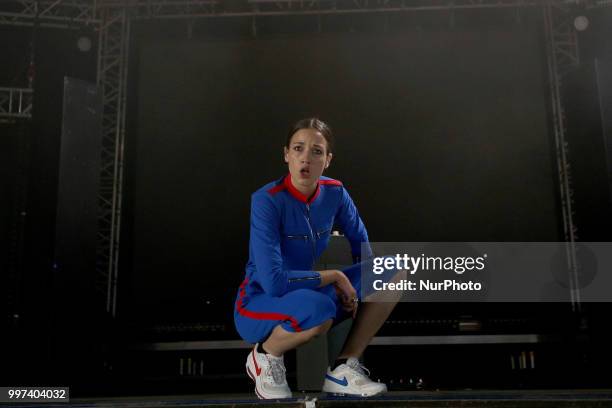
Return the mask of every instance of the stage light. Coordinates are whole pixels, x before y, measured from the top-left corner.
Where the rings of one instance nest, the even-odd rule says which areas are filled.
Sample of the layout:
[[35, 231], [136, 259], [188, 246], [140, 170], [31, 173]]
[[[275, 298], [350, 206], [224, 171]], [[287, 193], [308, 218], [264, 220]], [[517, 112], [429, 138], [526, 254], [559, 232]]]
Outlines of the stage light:
[[583, 15], [581, 15], [574, 18], [574, 25], [577, 31], [583, 31], [587, 29], [589, 25], [589, 21], [587, 17]]
[[90, 38], [87, 36], [80, 36], [77, 41], [77, 45], [78, 49], [82, 52], [86, 52], [90, 51], [92, 46], [92, 42]]

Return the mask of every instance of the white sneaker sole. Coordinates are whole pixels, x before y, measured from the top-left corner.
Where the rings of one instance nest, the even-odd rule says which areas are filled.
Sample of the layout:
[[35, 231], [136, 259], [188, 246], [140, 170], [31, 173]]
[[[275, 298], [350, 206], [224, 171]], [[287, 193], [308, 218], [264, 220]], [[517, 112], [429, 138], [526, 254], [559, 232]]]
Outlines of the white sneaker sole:
[[370, 394], [364, 393], [360, 394], [342, 393], [335, 392], [323, 391], [327, 394], [331, 396], [340, 397], [360, 397], [367, 398], [376, 396], [380, 395], [384, 393], [384, 391], [379, 392], [374, 394]]
[[339, 397], [354, 396], [360, 396], [362, 395], [350, 394], [339, 392], [330, 391], [322, 390], [322, 392], [329, 396]]
[[350, 392], [350, 390], [342, 389], [338, 389], [332, 385], [327, 387], [323, 387], [322, 392], [326, 393], [330, 395], [344, 397], [371, 397], [380, 395], [385, 393], [388, 389], [384, 389], [376, 392]]

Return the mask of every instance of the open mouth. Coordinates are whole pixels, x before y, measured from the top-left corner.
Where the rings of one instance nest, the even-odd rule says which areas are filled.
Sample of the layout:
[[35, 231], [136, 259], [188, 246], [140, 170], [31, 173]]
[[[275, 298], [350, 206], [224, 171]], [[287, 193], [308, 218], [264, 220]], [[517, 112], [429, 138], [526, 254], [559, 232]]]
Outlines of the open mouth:
[[303, 168], [300, 170], [300, 174], [305, 177], [310, 175], [310, 172], [308, 168]]

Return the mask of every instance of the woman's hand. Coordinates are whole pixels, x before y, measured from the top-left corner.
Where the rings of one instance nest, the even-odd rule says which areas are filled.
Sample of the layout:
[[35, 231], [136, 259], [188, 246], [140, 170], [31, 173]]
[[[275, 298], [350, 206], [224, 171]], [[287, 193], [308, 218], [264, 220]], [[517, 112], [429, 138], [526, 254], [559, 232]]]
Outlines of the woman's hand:
[[340, 300], [342, 304], [343, 310], [350, 313], [352, 312], [352, 317], [355, 318], [357, 312], [358, 304], [358, 299], [356, 291], [352, 285], [350, 281], [343, 272], [339, 271], [338, 278], [333, 284], [336, 291], [337, 295]]

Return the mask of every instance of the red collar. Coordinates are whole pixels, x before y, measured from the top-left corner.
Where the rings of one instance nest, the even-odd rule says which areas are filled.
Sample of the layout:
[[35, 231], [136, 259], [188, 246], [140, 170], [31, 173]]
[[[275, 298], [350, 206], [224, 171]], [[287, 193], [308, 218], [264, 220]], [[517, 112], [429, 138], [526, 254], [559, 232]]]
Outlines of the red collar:
[[289, 173], [285, 178], [283, 182], [284, 185], [292, 196], [297, 199], [297, 200], [306, 204], [311, 204], [318, 196], [320, 192], [320, 184], [318, 181], [315, 192], [310, 196], [310, 199], [299, 191], [293, 184], [291, 180], [291, 176]]

